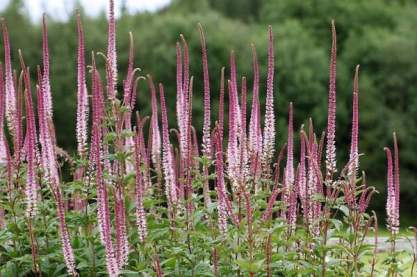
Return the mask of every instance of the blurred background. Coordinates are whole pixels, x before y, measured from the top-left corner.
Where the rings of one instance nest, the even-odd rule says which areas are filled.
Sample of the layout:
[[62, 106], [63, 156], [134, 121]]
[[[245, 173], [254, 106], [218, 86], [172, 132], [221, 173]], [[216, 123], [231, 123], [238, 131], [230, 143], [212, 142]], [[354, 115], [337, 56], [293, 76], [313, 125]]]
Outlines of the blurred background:
[[[365, 154], [361, 159], [361, 168], [367, 172], [368, 184], [377, 187], [380, 193], [374, 196], [371, 208], [376, 210], [384, 218], [386, 188], [385, 181], [386, 163], [383, 147], [392, 144], [392, 132], [396, 130], [399, 138], [401, 170], [401, 213], [403, 225], [416, 225], [417, 203], [417, 73], [417, 3], [412, 0], [355, 0], [349, 1], [313, 0], [121, 0], [117, 2], [117, 21], [119, 81], [124, 78], [127, 66], [128, 44], [128, 31], [133, 32], [136, 50], [135, 64], [142, 69], [141, 74], [151, 73], [155, 81], [165, 84], [172, 116], [175, 108], [175, 44], [182, 32], [190, 44], [191, 62], [191, 72], [195, 79], [193, 118], [195, 126], [200, 130], [202, 125], [202, 74], [197, 23], [201, 22], [205, 29], [206, 34], [212, 91], [212, 105], [215, 114], [217, 106], [220, 68], [228, 65], [229, 52], [233, 49], [237, 56], [239, 74], [247, 76], [250, 88], [252, 84], [251, 57], [250, 43], [256, 44], [262, 75], [261, 99], [264, 105], [265, 93], [267, 26], [272, 24], [275, 35], [276, 59], [276, 75], [275, 90], [279, 145], [286, 139], [287, 111], [288, 103], [293, 100], [295, 111], [295, 122], [297, 129], [311, 116], [314, 120], [317, 134], [325, 129], [326, 117], [328, 72], [330, 41], [330, 21], [335, 18], [338, 38], [337, 91], [337, 142], [339, 167], [346, 162], [350, 143], [352, 82], [355, 65], [360, 64], [360, 152]], [[31, 66], [33, 78], [35, 66], [41, 63], [41, 15], [44, 10], [48, 15], [49, 40], [51, 63], [51, 81], [54, 101], [55, 121], [59, 145], [71, 153], [75, 151], [76, 71], [76, 56], [77, 38], [75, 16], [75, 9], [79, 9], [82, 15], [86, 38], [86, 51], [106, 52], [106, 0], [83, 1], [65, 0], [46, 1], [22, 0], [0, 0], [1, 15], [7, 19], [11, 39], [13, 60], [17, 69], [17, 49], [22, 49], [27, 64]], [[138, 108], [142, 115], [150, 115], [149, 91], [145, 82], [141, 82], [138, 93]], [[174, 119], [169, 123], [174, 127]]]

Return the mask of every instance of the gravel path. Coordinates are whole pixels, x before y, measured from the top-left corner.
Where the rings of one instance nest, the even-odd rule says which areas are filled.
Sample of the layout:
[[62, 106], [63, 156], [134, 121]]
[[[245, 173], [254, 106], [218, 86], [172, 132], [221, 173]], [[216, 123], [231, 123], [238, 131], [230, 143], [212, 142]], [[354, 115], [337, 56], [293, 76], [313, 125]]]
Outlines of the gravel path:
[[[410, 241], [413, 243], [413, 247], [415, 247], [416, 243], [414, 237], [411, 236], [407, 238], [400, 238], [396, 240], [396, 250], [405, 250], [411, 252], [413, 251]], [[387, 240], [390, 238], [386, 236], [384, 237], [380, 236], [382, 237], [378, 237], [378, 252], [383, 252], [387, 251], [391, 249], [391, 243]], [[365, 243], [374, 245], [374, 238], [372, 237], [368, 237], [365, 239]], [[331, 239], [329, 243], [334, 244], [338, 243], [338, 239]]]

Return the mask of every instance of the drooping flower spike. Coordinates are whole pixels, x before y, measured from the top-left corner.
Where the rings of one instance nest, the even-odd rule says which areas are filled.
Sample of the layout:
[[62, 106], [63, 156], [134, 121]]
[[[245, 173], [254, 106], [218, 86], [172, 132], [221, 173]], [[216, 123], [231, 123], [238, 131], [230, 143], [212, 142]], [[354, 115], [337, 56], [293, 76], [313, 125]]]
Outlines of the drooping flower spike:
[[365, 172], [362, 172], [362, 192], [360, 196], [358, 205], [358, 209], [360, 213], [364, 213], [368, 207], [371, 199], [374, 193], [376, 192], [374, 188], [372, 187], [367, 187], [366, 177]]
[[262, 220], [265, 221], [270, 219], [272, 215], [273, 207], [280, 190], [279, 184], [280, 174], [280, 166], [282, 161], [284, 157], [284, 154], [286, 150], [288, 144], [284, 144], [281, 148], [281, 149], [278, 156], [277, 162], [275, 167], [274, 182], [274, 187], [272, 191], [272, 193], [268, 201], [267, 207], [262, 215]]
[[134, 92], [133, 88], [135, 79], [135, 73], [141, 69], [137, 68], [134, 68], [134, 62], [135, 56], [134, 49], [135, 49], [134, 45], [134, 41], [132, 32], [129, 32], [129, 48], [128, 63], [127, 74], [125, 79], [123, 82], [123, 88], [124, 92], [123, 99], [123, 104], [127, 107], [132, 111], [134, 107], [130, 104], [132, 104], [132, 99], [135, 98]]

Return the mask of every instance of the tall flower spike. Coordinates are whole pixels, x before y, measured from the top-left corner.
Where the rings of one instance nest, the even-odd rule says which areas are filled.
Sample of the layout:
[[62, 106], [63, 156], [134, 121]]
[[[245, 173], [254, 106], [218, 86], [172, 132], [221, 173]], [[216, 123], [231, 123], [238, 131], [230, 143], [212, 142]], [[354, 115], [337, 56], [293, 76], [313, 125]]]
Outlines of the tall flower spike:
[[[287, 158], [285, 170], [284, 179], [283, 193], [282, 198], [285, 204], [289, 207], [292, 202], [292, 196], [294, 189], [294, 167], [293, 162], [294, 164], [293, 151], [293, 119], [292, 104], [290, 101], [288, 115], [288, 119], [287, 154]], [[291, 210], [288, 210], [289, 214], [290, 214]]]
[[95, 177], [97, 185], [97, 217], [101, 240], [105, 249], [107, 271], [110, 276], [117, 276], [119, 270], [111, 236], [111, 224], [107, 190], [103, 173], [101, 157], [101, 151], [102, 131], [101, 129], [103, 112], [102, 105], [103, 98], [102, 93], [102, 87], [100, 77], [95, 65], [94, 58], [93, 61], [92, 82], [93, 106], [93, 132], [92, 134], [93, 138], [92, 147], [94, 147], [93, 154], [93, 158], [95, 166], [96, 175]]
[[108, 35], [107, 58], [108, 69], [107, 71], [108, 77], [107, 75], [108, 87], [108, 97], [111, 99], [115, 99], [116, 95], [117, 74], [117, 65], [116, 42], [116, 26], [114, 6], [114, 0], [109, 0], [108, 21]]
[[198, 26], [200, 34], [200, 38], [202, 57], [203, 76], [204, 84], [204, 115], [202, 147], [204, 155], [210, 158], [211, 154], [211, 144], [210, 129], [211, 125], [210, 100], [210, 83], [208, 67], [207, 54], [206, 42], [205, 38], [204, 31], [201, 24], [199, 22]]
[[26, 119], [26, 128], [25, 149], [27, 165], [27, 170], [26, 174], [27, 176], [25, 192], [26, 198], [26, 214], [28, 218], [32, 218], [36, 215], [37, 202], [38, 198], [37, 193], [38, 186], [36, 173], [37, 167], [36, 154], [36, 139], [37, 135], [36, 132], [35, 117], [33, 108], [33, 104], [31, 92], [31, 88], [29, 72], [28, 68], [26, 68], [21, 51], [19, 49], [19, 56], [21, 64], [23, 77], [25, 86], [25, 97]]
[[248, 170], [248, 159], [247, 136], [246, 128], [247, 124], [246, 122], [247, 98], [247, 92], [246, 77], [242, 77], [241, 98], [241, 121], [240, 144], [240, 176], [241, 184], [245, 184], [249, 173]]
[[386, 207], [387, 219], [388, 227], [393, 234], [396, 234], [398, 230], [398, 227], [395, 221], [395, 211], [396, 205], [395, 192], [395, 188], [393, 170], [392, 154], [390, 149], [387, 147], [384, 148], [387, 158], [387, 198]]
[[[298, 186], [297, 191], [298, 191], [302, 206], [303, 210], [304, 221], [308, 224], [308, 215], [310, 208], [309, 209], [310, 203], [310, 197], [308, 194], [307, 185], [306, 168], [306, 164], [305, 159], [306, 161], [305, 139], [303, 135], [300, 132], [300, 153], [299, 174]], [[303, 127], [301, 127], [301, 130], [303, 130]]]
[[[182, 89], [184, 96], [187, 95], [187, 94], [189, 90], [189, 83], [190, 79], [189, 74], [189, 50], [187, 42], [183, 34], [180, 34], [180, 38], [181, 38], [184, 55], [183, 58], [183, 78]], [[186, 101], [189, 99], [185, 98], [184, 97], [184, 101]]]
[[287, 152], [286, 174], [287, 181], [286, 179], [286, 184], [288, 188], [290, 188], [291, 191], [294, 183], [294, 164], [293, 166], [294, 160], [294, 145], [293, 124], [293, 105], [291, 101], [289, 105], [288, 120], [288, 132], [287, 145], [288, 143]]
[[226, 194], [226, 190], [224, 182], [223, 163], [222, 139], [217, 131], [216, 140], [216, 184], [218, 204], [217, 206], [218, 212], [218, 224], [220, 232], [224, 235], [226, 234], [228, 229], [227, 226], [227, 218]]
[[5, 116], [7, 121], [7, 125], [12, 135], [15, 136], [16, 134], [16, 118], [17, 106], [15, 89], [15, 85], [13, 79], [13, 74], [12, 69], [10, 47], [10, 43], [7, 25], [5, 19], [2, 19], [2, 24], [3, 38], [4, 48], [5, 70]]
[[359, 167], [358, 147], [359, 125], [359, 102], [358, 98], [359, 90], [358, 83], [359, 65], [356, 66], [354, 81], [353, 98], [352, 111], [352, 124], [351, 143], [349, 161], [350, 159], [349, 172], [348, 174], [356, 179], [357, 172]]
[[[235, 52], [231, 50], [230, 57], [230, 83], [231, 87], [230, 91], [232, 94], [235, 100], [233, 105], [236, 112], [239, 115], [241, 114], [240, 108], [238, 100], [238, 96], [237, 77], [237, 70]], [[236, 122], [235, 122], [237, 126], [237, 132], [239, 132], [239, 127], [241, 126], [240, 117], [240, 116], [238, 116]]]
[[249, 150], [252, 155], [261, 153], [261, 147], [258, 143], [258, 137], [263, 135], [258, 133], [260, 124], [259, 109], [260, 111], [259, 100], [259, 68], [255, 46], [252, 43], [253, 69], [253, 92], [251, 110], [251, 114], [249, 126], [249, 133], [248, 146]]
[[179, 42], [177, 42], [176, 45], [176, 83], [177, 87], [176, 94], [176, 113], [177, 119], [178, 129], [181, 129], [183, 124], [183, 108], [184, 104], [183, 95], [183, 73], [182, 60], [182, 56], [181, 47]]
[[46, 20], [46, 16], [44, 13], [43, 17], [42, 26], [42, 44], [43, 50], [42, 54], [43, 58], [43, 70], [42, 77], [43, 75], [42, 86], [44, 91], [45, 103], [45, 107], [47, 114], [49, 118], [52, 118], [52, 99], [50, 82], [49, 73], [50, 75], [49, 66], [49, 55], [48, 38], [48, 34]]
[[134, 80], [135, 72], [139, 69], [134, 69], [134, 57], [135, 59], [134, 50], [134, 41], [132, 32], [129, 32], [129, 46], [128, 65], [126, 78], [123, 82], [124, 95], [123, 96], [123, 103], [124, 105], [132, 110], [134, 107], [130, 105], [132, 97], [133, 91], [132, 89]]
[[143, 185], [143, 178], [141, 168], [142, 159], [140, 147], [141, 143], [141, 134], [143, 126], [142, 122], [138, 122], [138, 128], [137, 133], [135, 137], [135, 150], [136, 172], [136, 187], [135, 191], [136, 195], [136, 222], [138, 230], [139, 238], [142, 243], [144, 242], [147, 236], [147, 228], [146, 213], [143, 204], [143, 194], [144, 190]]
[[224, 120], [224, 98], [225, 84], [224, 86], [225, 79], [224, 74], [225, 68], [223, 67], [222, 66], [221, 71], [220, 87], [219, 98], [219, 102], [218, 121], [218, 131], [221, 138], [223, 138]]
[[[208, 66], [207, 53], [206, 42], [203, 27], [199, 22], [198, 26], [200, 35], [200, 39], [202, 58], [203, 75], [204, 89], [204, 111], [203, 128], [202, 149], [203, 155], [210, 159], [212, 158], [212, 153], [211, 130], [211, 121], [210, 98], [210, 83]], [[207, 207], [211, 204], [211, 200], [209, 192], [208, 170], [207, 166], [204, 166], [203, 171], [204, 173], [203, 192], [205, 207]], [[199, 147], [196, 144], [195, 147]]]
[[291, 227], [291, 232], [294, 232], [296, 228], [297, 214], [297, 194], [295, 189], [298, 185], [300, 175], [299, 174], [299, 169], [298, 167], [295, 174], [296, 176], [294, 182], [296, 183], [289, 190], [289, 197], [288, 202], [289, 200], [288, 206], [289, 204], [288, 211], [288, 218], [287, 218], [289, 226]]
[[394, 177], [395, 197], [395, 207], [394, 220], [394, 224], [397, 226], [398, 230], [400, 225], [399, 220], [400, 214], [399, 214], [400, 194], [400, 180], [399, 159], [399, 155], [397, 139], [396, 133], [394, 131], [393, 135], [394, 147]]
[[171, 150], [171, 144], [169, 140], [169, 132], [167, 112], [164, 91], [163, 85], [159, 83], [160, 99], [161, 110], [162, 118], [162, 129], [163, 157], [162, 164], [164, 173], [166, 194], [168, 201], [169, 208], [173, 213], [173, 205], [175, 205], [177, 201], [177, 189], [175, 171], [174, 167], [173, 154]]
[[25, 193], [26, 195], [26, 213], [29, 218], [33, 218], [36, 213], [37, 201], [37, 190], [38, 186], [36, 180], [36, 160], [35, 145], [36, 141], [35, 118], [34, 116], [32, 98], [30, 93], [30, 89], [27, 88], [25, 95], [26, 117], [26, 140], [27, 144], [26, 153], [28, 165], [27, 168], [27, 177]]
[[4, 78], [3, 67], [3, 66], [0, 62], [0, 164], [4, 164], [7, 163], [7, 156], [6, 151], [7, 153], [6, 147], [4, 131], [4, 120], [5, 100], [5, 92], [4, 81], [3, 76]]
[[180, 139], [179, 141], [181, 158], [180, 162], [181, 168], [179, 177], [184, 176], [185, 164], [190, 150], [189, 139], [190, 129], [189, 131], [190, 121], [190, 115], [191, 107], [190, 103], [189, 76], [189, 54], [188, 45], [183, 35], [181, 33], [180, 37], [182, 41], [182, 47], [184, 52], [183, 61], [182, 58], [181, 51], [181, 47], [179, 43], [177, 43], [177, 120]]
[[237, 118], [240, 118], [240, 114], [237, 110], [237, 105], [234, 103], [237, 101], [236, 96], [232, 88], [231, 82], [229, 80], [228, 84], [229, 94], [229, 129], [227, 151], [227, 158], [228, 166], [227, 168], [228, 174], [232, 182], [232, 185], [234, 192], [237, 188], [237, 178], [239, 171], [239, 164], [238, 141], [238, 127]]
[[160, 168], [161, 150], [161, 139], [158, 120], [158, 109], [157, 102], [155, 85], [154, 84], [151, 76], [147, 74], [148, 83], [151, 93], [151, 103], [152, 115], [151, 119], [152, 133], [151, 142], [152, 140], [151, 149], [151, 158], [153, 163], [156, 168]]
[[274, 103], [274, 95], [273, 91], [274, 79], [274, 40], [272, 28], [270, 25], [268, 31], [269, 32], [268, 55], [268, 61], [267, 84], [267, 91], [265, 109], [266, 107], [265, 113], [264, 132], [263, 151], [262, 158], [264, 170], [269, 171], [269, 164], [274, 154], [275, 142], [275, 126]]
[[89, 115], [88, 106], [88, 95], [86, 83], [85, 70], [85, 55], [84, 34], [80, 15], [78, 12], [77, 17], [78, 46], [77, 59], [77, 115], [76, 128], [77, 144], [78, 155], [81, 157], [85, 157], [87, 145], [88, 113]]
[[16, 124], [15, 128], [16, 132], [16, 134], [14, 142], [14, 155], [15, 163], [17, 164], [19, 163], [21, 159], [21, 155], [24, 149], [22, 149], [23, 143], [23, 123], [22, 119], [23, 113], [23, 74], [20, 74], [20, 76], [18, 80], [17, 91], [17, 100], [16, 121], [15, 119]]
[[114, 194], [114, 200], [115, 198], [114, 204], [116, 235], [116, 251], [117, 265], [119, 270], [121, 270], [128, 260], [129, 248], [127, 231], [126, 220], [124, 193], [123, 187], [119, 184], [117, 184]]
[[336, 147], [335, 143], [336, 115], [336, 54], [337, 56], [336, 32], [334, 20], [332, 20], [331, 28], [332, 32], [332, 42], [330, 62], [329, 77], [328, 107], [327, 132], [326, 157], [326, 180], [330, 180], [336, 170]]
[[41, 157], [42, 165], [45, 171], [45, 178], [51, 188], [56, 204], [57, 213], [59, 221], [59, 228], [64, 260], [69, 274], [73, 276], [77, 276], [77, 273], [75, 269], [75, 259], [70, 241], [70, 237], [65, 220], [65, 210], [59, 183], [60, 183], [59, 178], [55, 150], [55, 141], [52, 134], [53, 130], [52, 121], [45, 106], [46, 97], [43, 95], [46, 93], [42, 87], [38, 87], [38, 112], [40, 136], [40, 141], [42, 148]]

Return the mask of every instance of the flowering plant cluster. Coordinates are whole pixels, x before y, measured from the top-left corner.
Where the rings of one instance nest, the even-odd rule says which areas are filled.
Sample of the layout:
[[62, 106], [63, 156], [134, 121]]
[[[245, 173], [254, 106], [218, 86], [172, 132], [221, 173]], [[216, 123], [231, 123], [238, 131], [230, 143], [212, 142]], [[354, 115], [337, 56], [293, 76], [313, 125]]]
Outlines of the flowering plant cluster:
[[[275, 66], [274, 37], [272, 27], [268, 29], [266, 96], [265, 108], [260, 104], [260, 72], [256, 50], [252, 44], [253, 75], [251, 107], [248, 112], [248, 83], [245, 76], [239, 78], [235, 55], [232, 50], [228, 70], [219, 69], [220, 81], [218, 116], [211, 115], [211, 80], [213, 73], [208, 70], [207, 46], [203, 27], [199, 25], [204, 102], [204, 119], [201, 139], [192, 119], [194, 77], [190, 76], [188, 43], [182, 34], [176, 45], [176, 123], [168, 117], [167, 101], [173, 93], [164, 91], [163, 83], [156, 85], [150, 75], [142, 76], [135, 66], [134, 40], [131, 34], [127, 74], [120, 83], [117, 64], [114, 2], [109, 0], [108, 46], [106, 55], [92, 52], [90, 62], [86, 62], [82, 20], [78, 15], [77, 86], [76, 157], [71, 157], [57, 145], [53, 120], [53, 91], [50, 80], [47, 23], [44, 16], [42, 27], [43, 64], [35, 69], [36, 80], [34, 94], [30, 68], [24, 63], [24, 53], [19, 50], [20, 68], [13, 70], [7, 22], [3, 19], [4, 67], [0, 65], [0, 166], [2, 198], [0, 204], [0, 276], [57, 276], [65, 273], [71, 276], [216, 276], [377, 276], [381, 273], [396, 277], [403, 269], [402, 252], [396, 250], [396, 241], [399, 236], [399, 207], [400, 171], [397, 139], [394, 132], [392, 149], [386, 146], [387, 164], [387, 226], [390, 232], [391, 252], [387, 258], [378, 257], [378, 222], [375, 213], [368, 214], [367, 209], [375, 190], [359, 170], [359, 65], [355, 70], [353, 86], [351, 146], [347, 165], [338, 167], [336, 161], [336, 31], [334, 21], [331, 26], [332, 40], [330, 58], [327, 129], [318, 138], [311, 118], [306, 126], [297, 127], [293, 117], [297, 105], [289, 102], [287, 141], [277, 152], [274, 84]], [[145, 116], [136, 111], [137, 89], [146, 82], [150, 96], [151, 116]], [[73, 173], [71, 182], [64, 182], [60, 170], [69, 163]], [[106, 70], [102, 73], [95, 60], [104, 57]], [[414, 272], [417, 252], [406, 257], [412, 261], [411, 276]]]

